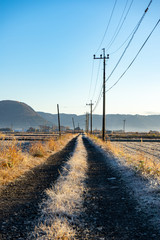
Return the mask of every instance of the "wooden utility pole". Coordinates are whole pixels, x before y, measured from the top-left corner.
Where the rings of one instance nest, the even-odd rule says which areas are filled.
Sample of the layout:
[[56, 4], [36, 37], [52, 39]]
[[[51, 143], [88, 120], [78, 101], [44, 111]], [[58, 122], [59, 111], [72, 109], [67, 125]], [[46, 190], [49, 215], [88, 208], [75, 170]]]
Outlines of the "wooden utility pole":
[[92, 103], [92, 99], [90, 104], [85, 104], [88, 105], [90, 106], [90, 134], [92, 134], [92, 106], [95, 104]]
[[89, 115], [86, 111], [86, 133], [88, 133], [89, 123]]
[[123, 122], [123, 131], [125, 134], [125, 127], [126, 119], [124, 119]]
[[72, 116], [72, 120], [74, 132], [75, 132], [75, 127], [74, 118]]
[[60, 125], [60, 121], [59, 108], [59, 104], [57, 104], [57, 110], [58, 116], [58, 120], [59, 134], [59, 138], [61, 135], [61, 130]]
[[105, 87], [106, 79], [105, 74], [106, 70], [105, 72], [106, 64], [106, 59], [109, 59], [109, 55], [108, 53], [106, 58], [105, 54], [105, 48], [101, 49], [103, 50], [103, 57], [101, 53], [100, 57], [97, 58], [94, 54], [93, 58], [96, 59], [103, 59], [103, 110], [102, 125], [102, 140], [105, 141], [105, 120], [106, 122], [105, 116], [106, 118], [105, 113], [105, 109], [106, 107], [105, 108], [106, 101], [106, 97], [105, 95], [106, 91], [105, 89], [106, 85]]

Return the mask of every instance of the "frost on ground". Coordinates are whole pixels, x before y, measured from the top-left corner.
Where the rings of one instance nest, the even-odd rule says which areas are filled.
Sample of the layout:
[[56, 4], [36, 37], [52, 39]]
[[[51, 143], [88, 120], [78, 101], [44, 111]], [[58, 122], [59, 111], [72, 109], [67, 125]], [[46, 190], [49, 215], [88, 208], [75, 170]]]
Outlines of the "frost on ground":
[[85, 188], [85, 183], [87, 167], [87, 162], [86, 158], [87, 154], [84, 146], [82, 141], [82, 137], [79, 136], [76, 149], [72, 157], [68, 161], [65, 165], [56, 184], [51, 188], [46, 190], [47, 198], [42, 203], [40, 207], [41, 211], [41, 216], [38, 221], [37, 225], [32, 233], [29, 238], [32, 239], [44, 240], [47, 239], [76, 239], [76, 231], [74, 226], [79, 224], [79, 218], [82, 212], [83, 204], [83, 195]]
[[[95, 144], [91, 141], [98, 149], [102, 151], [102, 152], [106, 158], [107, 164], [109, 161], [109, 163], [114, 169], [119, 171], [123, 180], [124, 181], [125, 181], [129, 191], [132, 196], [134, 196], [139, 204], [138, 209], [144, 211], [148, 216], [150, 220], [151, 224], [155, 225], [156, 226], [160, 229], [160, 183], [159, 179], [155, 179], [154, 177], [141, 175], [141, 174], [136, 172], [135, 169], [128, 165], [126, 160], [124, 157], [120, 156], [117, 157], [113, 155], [113, 153], [109, 151], [108, 150], [104, 145], [99, 142]], [[134, 143], [134, 147], [138, 146], [141, 150], [140, 146], [141, 146], [146, 149], [146, 151], [150, 152], [150, 148], [152, 148], [152, 151], [156, 151], [156, 156], [158, 151], [157, 148], [157, 143], [154, 147], [149, 143], [145, 148], [144, 144], [140, 145], [140, 142], [138, 145]], [[133, 144], [128, 143], [124, 143], [123, 145], [123, 149], [124, 151], [128, 151], [129, 147], [131, 144], [133, 149]], [[134, 153], [136, 154], [138, 149], [134, 149]], [[126, 144], [128, 146], [125, 148]], [[115, 145], [116, 147], [116, 143], [114, 143]]]
[[112, 145], [119, 148], [119, 147], [124, 149], [122, 150], [126, 153], [133, 153], [131, 154], [143, 153], [147, 158], [151, 158], [155, 160], [153, 161], [160, 162], [160, 142], [145, 142], [141, 141], [143, 142], [112, 142]]

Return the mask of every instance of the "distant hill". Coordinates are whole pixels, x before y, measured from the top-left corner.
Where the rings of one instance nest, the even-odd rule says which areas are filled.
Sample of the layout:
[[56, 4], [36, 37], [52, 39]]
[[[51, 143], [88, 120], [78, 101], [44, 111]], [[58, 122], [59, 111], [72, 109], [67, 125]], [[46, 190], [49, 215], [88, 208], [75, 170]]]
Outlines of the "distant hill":
[[31, 127], [37, 127], [40, 125], [49, 125], [50, 123], [44, 119], [36, 112], [29, 106], [26, 104], [21, 102], [8, 100], [3, 100], [5, 101], [0, 101], [0, 128], [8, 127], [10, 128], [11, 126], [14, 130], [15, 128], [19, 129], [23, 128], [25, 129]]
[[[24, 103], [10, 100], [6, 100], [4, 101], [0, 101], [0, 128], [5, 128], [22, 129], [27, 129], [30, 127], [38, 128], [41, 125], [47, 125], [49, 126], [54, 125], [58, 125], [57, 114], [53, 114], [41, 112], [35, 112], [31, 107]], [[160, 115], [150, 115], [146, 116], [142, 115], [135, 115], [111, 114], [106, 115], [106, 126], [107, 130], [122, 130], [123, 126], [123, 120], [126, 119], [126, 131], [137, 131], [141, 132], [144, 131], [149, 132], [147, 131], [153, 130], [160, 131]], [[79, 127], [85, 129], [85, 123], [86, 115], [65, 114], [63, 112], [60, 116], [61, 126], [67, 126], [73, 129], [72, 117], [73, 119], [74, 117], [75, 127], [81, 126]], [[101, 129], [102, 125], [102, 116], [93, 114], [93, 129]]]
[[[60, 113], [60, 122], [62, 126], [67, 126], [71, 128], [73, 128], [73, 124], [72, 119], [73, 117], [75, 122], [75, 127], [77, 127], [79, 122], [81, 126], [79, 127], [84, 128], [85, 115], [81, 115], [79, 116], [75, 114], [66, 114], [62, 113], [61, 115]], [[53, 114], [41, 112], [38, 112], [39, 115], [45, 119], [50, 122], [52, 122], [53, 125], [58, 125], [58, 121], [57, 114]]]
[[[147, 131], [153, 130], [160, 131], [160, 115], [147, 115], [149, 116], [141, 115], [134, 115], [112, 114], [108, 114], [106, 117], [106, 126], [108, 130], [122, 130], [123, 128], [123, 121], [125, 118], [126, 122], [126, 131], [140, 131], [138, 132], [144, 131], [149, 132]], [[85, 129], [85, 120], [86, 116], [84, 115], [66, 114], [60, 114], [61, 124], [61, 125], [66, 126], [70, 126], [68, 127], [73, 128], [72, 119], [73, 116], [75, 122], [75, 126], [77, 127], [79, 123], [81, 129], [82, 128]], [[40, 115], [48, 121], [52, 122], [55, 125], [57, 125], [57, 114], [53, 114], [41, 112], [38, 112], [39, 116]], [[101, 129], [102, 125], [102, 116], [93, 114], [93, 129]]]

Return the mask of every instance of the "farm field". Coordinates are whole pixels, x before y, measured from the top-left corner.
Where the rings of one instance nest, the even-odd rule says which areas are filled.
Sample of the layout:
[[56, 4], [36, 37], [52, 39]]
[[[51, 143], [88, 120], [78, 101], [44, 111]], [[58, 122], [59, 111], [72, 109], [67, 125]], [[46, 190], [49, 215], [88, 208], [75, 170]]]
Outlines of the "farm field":
[[39, 134], [35, 135], [30, 134], [26, 134], [22, 133], [24, 134], [20, 134], [20, 140], [19, 138], [19, 134], [12, 134], [11, 136], [1, 135], [0, 148], [0, 190], [4, 186], [17, 179], [26, 172], [39, 165], [44, 163], [50, 155], [60, 150], [75, 136], [71, 134], [62, 135], [59, 139], [58, 135], [52, 134]]
[[142, 154], [143, 154], [143, 156], [149, 159], [151, 158], [152, 159], [156, 162], [160, 162], [160, 143], [158, 142], [145, 142], [141, 141], [143, 142], [112, 142], [112, 145], [116, 148], [120, 149], [125, 152], [124, 153], [133, 155]]
[[[14, 140], [21, 141], [46, 141], [52, 138], [52, 139], [57, 140], [59, 136], [59, 134], [57, 133], [25, 133], [27, 132], [23, 133], [24, 132], [20, 133], [13, 133], [15, 132], [12, 133], [0, 134], [0, 140], [3, 141], [10, 141]], [[63, 136], [63, 133], [62, 134]]]

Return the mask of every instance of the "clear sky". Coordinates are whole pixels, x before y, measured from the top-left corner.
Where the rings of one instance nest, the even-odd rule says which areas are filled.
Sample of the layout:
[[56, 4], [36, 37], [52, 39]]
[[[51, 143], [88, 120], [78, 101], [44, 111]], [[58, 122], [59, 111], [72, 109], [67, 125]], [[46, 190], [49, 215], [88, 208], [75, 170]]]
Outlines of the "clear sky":
[[[0, 0], [0, 80], [1, 84], [0, 91], [0, 100], [14, 100], [25, 102], [37, 111], [42, 111], [52, 113], [56, 113], [56, 104], [60, 104], [60, 111], [66, 113], [83, 114], [90, 109], [86, 104], [92, 99], [95, 104], [98, 97], [103, 77], [103, 65], [101, 61], [99, 76], [98, 73], [99, 60], [93, 60], [93, 54], [97, 53], [97, 58], [102, 52], [102, 47], [106, 48], [106, 53], [110, 54], [110, 58], [107, 62], [106, 71], [106, 77], [110, 74], [125, 48], [127, 43], [118, 51], [114, 53], [130, 34], [143, 14], [150, 0], [134, 0], [120, 31], [112, 45], [108, 48], [109, 43], [113, 40], [114, 34], [117, 28], [123, 20], [132, 0], [117, 0], [111, 21], [109, 25], [108, 24], [115, 1], [116, 0]], [[118, 84], [110, 91], [106, 95], [106, 113], [156, 114], [160, 113], [160, 23], [146, 44], [136, 60]], [[119, 65], [114, 73], [107, 83], [106, 88], [110, 87], [126, 69], [138, 51], [160, 17], [160, 0], [153, 0], [151, 5], [131, 44]], [[97, 114], [102, 114], [102, 99], [94, 113]], [[97, 51], [107, 26], [108, 30], [101, 46], [98, 52]], [[91, 79], [93, 62], [94, 62], [93, 76]]]

